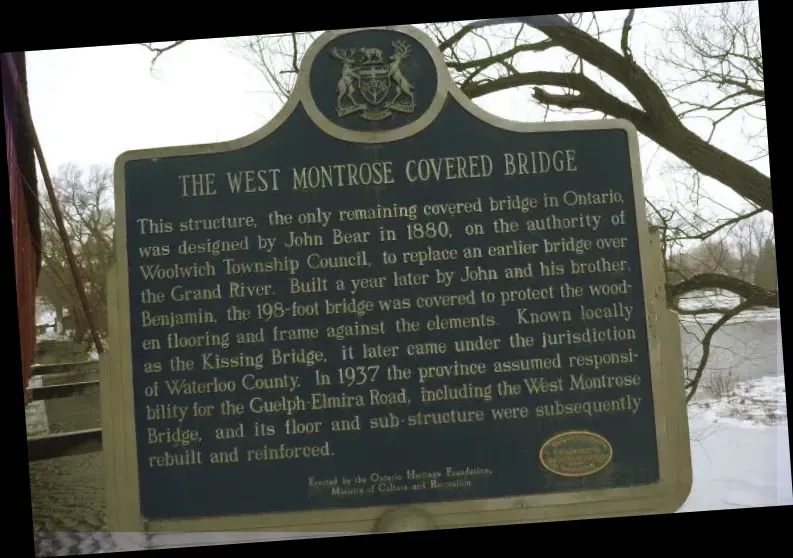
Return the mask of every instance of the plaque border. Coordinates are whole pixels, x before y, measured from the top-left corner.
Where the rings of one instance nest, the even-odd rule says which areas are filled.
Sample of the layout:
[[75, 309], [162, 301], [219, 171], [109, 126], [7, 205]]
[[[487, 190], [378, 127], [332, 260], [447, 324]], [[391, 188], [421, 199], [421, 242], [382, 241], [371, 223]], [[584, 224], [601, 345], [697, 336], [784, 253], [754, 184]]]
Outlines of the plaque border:
[[[631, 122], [615, 119], [528, 123], [500, 119], [476, 105], [454, 84], [440, 52], [428, 35], [413, 26], [392, 26], [329, 31], [320, 36], [307, 52], [293, 94], [274, 118], [257, 131], [235, 140], [218, 143], [128, 151], [118, 157], [114, 166], [116, 219], [115, 258], [108, 275], [109, 349], [100, 358], [101, 379], [100, 387], [109, 530], [123, 535], [132, 545], [143, 546], [150, 533], [233, 532], [347, 533], [372, 533], [380, 517], [396, 508], [412, 506], [429, 514], [438, 528], [484, 526], [676, 512], [686, 500], [692, 487], [690, 443], [683, 377], [683, 362], [678, 315], [667, 308], [659, 236], [647, 226], [642, 178], [637, 131]], [[621, 130], [626, 132], [634, 191], [635, 210], [645, 304], [660, 480], [653, 485], [599, 490], [393, 506], [380, 506], [184, 519], [150, 520], [141, 517], [131, 356], [130, 297], [128, 275], [125, 166], [129, 161], [221, 153], [243, 149], [271, 135], [302, 104], [311, 119], [323, 132], [346, 141], [368, 144], [394, 142], [414, 135], [433, 123], [450, 95], [470, 114], [496, 128], [522, 133], [604, 130]], [[324, 45], [342, 35], [367, 30], [389, 30], [407, 34], [425, 46], [436, 65], [438, 87], [429, 109], [411, 124], [388, 131], [369, 132], [345, 129], [327, 120], [314, 105], [308, 88], [311, 64]]]

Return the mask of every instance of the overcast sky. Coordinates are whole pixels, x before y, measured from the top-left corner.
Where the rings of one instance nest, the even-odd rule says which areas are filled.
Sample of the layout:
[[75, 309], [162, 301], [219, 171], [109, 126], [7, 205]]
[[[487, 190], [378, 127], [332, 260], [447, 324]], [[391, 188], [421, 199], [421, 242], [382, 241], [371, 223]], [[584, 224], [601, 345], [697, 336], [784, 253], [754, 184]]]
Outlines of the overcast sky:
[[[280, 108], [281, 102], [267, 90], [267, 83], [257, 69], [233, 51], [224, 38], [188, 42], [161, 56], [153, 74], [150, 66], [152, 54], [140, 45], [126, 45], [28, 52], [28, 74], [31, 108], [48, 166], [53, 174], [63, 164], [71, 162], [84, 166], [95, 164], [111, 166], [122, 152], [135, 149], [207, 143], [231, 140], [248, 134], [263, 126]], [[531, 101], [528, 91], [511, 90], [475, 100], [485, 109], [501, 117], [526, 121], [542, 119], [544, 112]], [[640, 61], [642, 50], [662, 47], [664, 38], [657, 28], [664, 16], [660, 9], [642, 9], [637, 12], [636, 24], [631, 36], [634, 55]], [[670, 178], [661, 174], [662, 164], [670, 159], [653, 144], [642, 137], [642, 162], [645, 169], [645, 190], [652, 199], [664, 195]], [[740, 132], [740, 123], [735, 123], [732, 132], [722, 133], [721, 145], [740, 159], [746, 151]], [[719, 185], [710, 185], [711, 190], [724, 204], [737, 208], [742, 203], [736, 194]], [[543, 68], [562, 63], [562, 59], [552, 54], [542, 54]], [[604, 13], [601, 19], [622, 20], [626, 12]], [[552, 119], [594, 118], [567, 114]]]

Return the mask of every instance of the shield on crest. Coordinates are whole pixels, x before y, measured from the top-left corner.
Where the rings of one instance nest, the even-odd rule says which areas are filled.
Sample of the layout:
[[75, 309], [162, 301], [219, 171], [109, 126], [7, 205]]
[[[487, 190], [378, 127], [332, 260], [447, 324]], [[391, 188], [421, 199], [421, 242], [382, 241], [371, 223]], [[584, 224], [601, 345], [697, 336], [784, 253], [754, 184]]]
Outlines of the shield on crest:
[[382, 65], [376, 66], [369, 66], [362, 68], [357, 72], [360, 80], [359, 85], [359, 89], [362, 95], [370, 104], [375, 106], [380, 104], [385, 98], [390, 88], [389, 71], [388, 66]]

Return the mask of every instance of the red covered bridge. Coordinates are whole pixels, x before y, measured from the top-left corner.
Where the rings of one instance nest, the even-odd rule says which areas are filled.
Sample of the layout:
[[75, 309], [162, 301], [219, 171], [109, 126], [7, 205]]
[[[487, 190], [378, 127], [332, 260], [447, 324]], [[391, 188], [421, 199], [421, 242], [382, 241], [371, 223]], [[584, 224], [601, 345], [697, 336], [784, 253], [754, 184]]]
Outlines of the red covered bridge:
[[28, 104], [25, 58], [24, 53], [0, 53], [0, 64], [2, 83], [3, 105], [10, 189], [11, 214], [16, 280], [17, 304], [19, 325], [23, 388], [27, 396], [30, 369], [35, 357], [36, 333], [36, 290], [41, 261], [40, 245], [41, 235], [35, 159], [32, 139], [25, 124], [22, 107]]

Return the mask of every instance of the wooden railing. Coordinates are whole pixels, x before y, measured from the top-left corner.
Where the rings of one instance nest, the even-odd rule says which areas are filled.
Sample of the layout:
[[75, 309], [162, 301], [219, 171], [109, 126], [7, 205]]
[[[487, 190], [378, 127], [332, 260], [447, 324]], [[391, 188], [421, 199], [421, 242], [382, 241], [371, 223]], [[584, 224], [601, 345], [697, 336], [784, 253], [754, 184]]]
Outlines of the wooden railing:
[[[31, 369], [31, 378], [38, 376], [46, 377], [56, 374], [67, 374], [78, 377], [83, 376], [79, 381], [74, 381], [29, 388], [29, 401], [44, 401], [75, 396], [99, 389], [99, 379], [84, 379], [92, 372], [98, 372], [99, 362], [90, 360], [81, 362], [44, 365], [34, 365]], [[102, 451], [102, 428], [92, 428], [83, 430], [32, 437], [28, 437], [28, 447], [29, 461], [45, 460], [54, 458]]]

